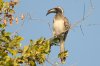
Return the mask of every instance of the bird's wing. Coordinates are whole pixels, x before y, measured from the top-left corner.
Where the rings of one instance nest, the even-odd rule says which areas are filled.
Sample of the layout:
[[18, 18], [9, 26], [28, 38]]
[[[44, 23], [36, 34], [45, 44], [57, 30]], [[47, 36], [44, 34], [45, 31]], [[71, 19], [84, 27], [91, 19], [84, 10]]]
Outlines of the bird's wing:
[[64, 41], [65, 41], [70, 28], [70, 25], [68, 20], [65, 16], [64, 18], [64, 24], [65, 28], [64, 35]]
[[69, 22], [67, 18], [65, 16], [64, 19], [64, 25], [67, 26], [69, 25]]
[[65, 28], [66, 31], [69, 30], [70, 26], [68, 19], [65, 17], [64, 18], [64, 25], [66, 29]]

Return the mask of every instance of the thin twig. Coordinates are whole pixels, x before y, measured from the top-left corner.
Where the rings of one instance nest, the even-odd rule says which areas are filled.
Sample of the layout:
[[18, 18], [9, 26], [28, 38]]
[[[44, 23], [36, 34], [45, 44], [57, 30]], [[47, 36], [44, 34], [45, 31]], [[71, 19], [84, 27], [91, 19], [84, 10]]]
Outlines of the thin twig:
[[87, 24], [89, 25], [85, 25], [88, 26], [100, 26], [100, 24]]
[[35, 18], [33, 19], [29, 13], [28, 15], [30, 20], [38, 20], [42, 22], [48, 22], [48, 25], [51, 32], [52, 32], [52, 31], [49, 21], [43, 20], [44, 19]]
[[13, 32], [11, 36], [13, 36], [17, 34], [23, 27], [25, 22], [24, 23], [24, 19], [22, 22], [23, 22], [19, 28], [20, 29], [18, 29], [14, 32]]
[[[85, 12], [85, 4], [84, 2], [84, 6], [83, 15], [83, 20], [84, 22]], [[84, 35], [81, 25], [80, 24], [80, 27], [83, 37]]]
[[84, 37], [84, 33], [82, 29], [82, 26], [80, 24], [80, 28], [83, 35]]
[[48, 25], [51, 32], [52, 32], [52, 30], [49, 22], [48, 21]]
[[90, 0], [91, 7], [94, 9], [94, 6], [93, 5], [92, 0]]
[[56, 65], [52, 63], [46, 58], [46, 61], [53, 66], [57, 66]]
[[92, 14], [93, 6], [91, 2], [91, 0], [90, 1], [91, 7], [88, 14], [86, 16], [85, 15], [83, 20], [83, 18], [73, 24], [70, 29], [73, 29], [75, 27], [80, 23], [81, 23], [88, 17]]

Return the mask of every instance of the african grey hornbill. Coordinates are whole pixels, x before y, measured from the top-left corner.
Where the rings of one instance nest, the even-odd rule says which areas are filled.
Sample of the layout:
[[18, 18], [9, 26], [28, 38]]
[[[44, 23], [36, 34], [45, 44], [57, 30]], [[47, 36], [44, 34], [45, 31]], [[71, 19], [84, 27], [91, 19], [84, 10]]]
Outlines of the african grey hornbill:
[[[60, 48], [60, 53], [61, 53], [65, 51], [64, 47], [64, 43], [67, 35], [70, 28], [70, 25], [68, 20], [64, 15], [63, 16], [64, 12], [62, 8], [58, 6], [58, 7], [53, 8], [49, 10], [48, 11], [46, 15], [50, 14], [51, 13], [56, 13], [56, 14], [53, 21], [53, 34], [54, 38], [55, 36], [59, 38]], [[65, 59], [61, 58], [61, 62], [65, 61], [63, 60]], [[59, 37], [57, 36], [62, 35]]]

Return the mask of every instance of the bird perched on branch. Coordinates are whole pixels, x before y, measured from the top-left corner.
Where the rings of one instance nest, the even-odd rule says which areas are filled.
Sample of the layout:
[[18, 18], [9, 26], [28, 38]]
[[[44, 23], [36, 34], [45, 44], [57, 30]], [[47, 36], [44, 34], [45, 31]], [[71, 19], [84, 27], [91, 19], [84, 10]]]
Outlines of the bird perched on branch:
[[[54, 37], [58, 37], [59, 39], [60, 47], [60, 53], [64, 52], [65, 51], [64, 44], [66, 38], [69, 30], [70, 29], [70, 25], [68, 20], [64, 15], [64, 10], [60, 7], [59, 6], [54, 8], [53, 8], [49, 10], [48, 11], [46, 15], [50, 14], [51, 13], [55, 13], [56, 14], [53, 20], [53, 35]], [[65, 61], [64, 58], [61, 58], [61, 62]], [[60, 36], [61, 37], [59, 37], [59, 36]]]

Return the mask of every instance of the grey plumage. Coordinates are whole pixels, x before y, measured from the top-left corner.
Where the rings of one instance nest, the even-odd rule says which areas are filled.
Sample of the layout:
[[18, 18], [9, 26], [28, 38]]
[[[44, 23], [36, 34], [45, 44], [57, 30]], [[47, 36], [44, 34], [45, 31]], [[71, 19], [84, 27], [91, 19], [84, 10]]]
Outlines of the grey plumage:
[[[70, 27], [68, 19], [65, 17], [64, 17], [63, 13], [64, 13], [63, 9], [60, 7], [55, 7], [55, 8], [48, 10], [48, 11], [47, 15], [51, 13], [56, 13], [56, 14], [53, 21], [53, 34], [54, 38], [55, 36], [59, 38], [60, 48], [60, 53], [64, 52], [65, 51], [64, 44], [66, 37], [68, 33]], [[62, 63], [64, 61], [62, 57], [61, 60]], [[59, 37], [57, 36], [62, 35]]]

